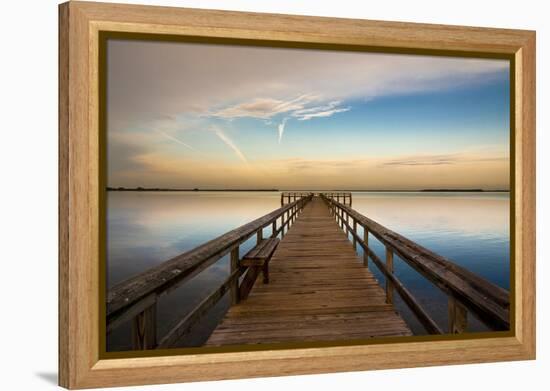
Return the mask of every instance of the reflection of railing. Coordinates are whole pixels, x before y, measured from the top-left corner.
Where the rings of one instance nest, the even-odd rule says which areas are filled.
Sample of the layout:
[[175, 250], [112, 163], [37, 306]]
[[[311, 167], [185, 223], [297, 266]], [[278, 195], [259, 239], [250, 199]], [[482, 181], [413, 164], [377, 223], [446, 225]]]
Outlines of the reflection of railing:
[[[393, 291], [396, 291], [428, 332], [432, 334], [440, 334], [444, 332], [421, 306], [411, 293], [394, 274], [393, 263], [393, 255], [396, 254], [408, 264], [447, 295], [448, 299], [449, 333], [460, 333], [466, 330], [467, 324], [467, 309], [492, 330], [509, 330], [509, 292], [495, 285], [408, 239], [362, 215], [350, 207], [338, 202], [329, 192], [321, 195], [346, 234], [351, 234], [354, 248], [359, 244], [364, 251], [364, 263], [367, 267], [369, 257], [386, 278], [386, 298], [389, 303], [393, 303]], [[386, 260], [385, 264], [369, 247], [368, 241], [369, 233], [375, 236], [386, 247]], [[363, 226], [364, 232], [363, 238], [358, 234], [357, 225]]]
[[281, 195], [281, 206], [285, 206], [284, 205], [295, 201], [299, 199], [304, 197], [308, 197], [312, 196], [312, 193], [308, 192], [282, 192]]
[[[132, 320], [132, 340], [134, 349], [149, 349], [170, 347], [177, 341], [185, 337], [190, 331], [192, 326], [229, 291], [232, 304], [239, 302], [239, 291], [244, 283], [249, 284], [255, 282], [246, 277], [250, 274], [255, 280], [258, 272], [252, 267], [240, 265], [239, 246], [256, 234], [258, 244], [262, 241], [264, 228], [271, 226], [272, 237], [283, 236], [312, 196], [309, 194], [298, 197], [292, 202], [268, 214], [218, 237], [190, 251], [176, 257], [118, 284], [109, 290], [107, 297], [107, 334], [127, 321]], [[229, 276], [216, 290], [212, 292], [161, 339], [157, 343], [156, 328], [156, 305], [158, 297], [174, 289], [198, 274], [227, 254], [230, 254], [231, 268]], [[238, 278], [246, 272], [247, 275], [240, 284]]]

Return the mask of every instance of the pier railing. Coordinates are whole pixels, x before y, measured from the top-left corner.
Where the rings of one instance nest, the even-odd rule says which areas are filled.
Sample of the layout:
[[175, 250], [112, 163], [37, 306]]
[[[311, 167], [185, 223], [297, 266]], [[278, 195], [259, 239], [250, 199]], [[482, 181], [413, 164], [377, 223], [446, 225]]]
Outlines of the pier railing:
[[352, 193], [350, 192], [330, 192], [326, 193], [321, 193], [321, 195], [325, 195], [324, 196], [334, 200], [344, 205], [352, 206]]
[[[468, 311], [492, 330], [510, 330], [509, 311], [509, 292], [412, 241], [357, 212], [349, 206], [340, 202], [330, 193], [321, 194], [341, 227], [347, 235], [351, 234], [353, 246], [357, 250], [358, 244], [364, 251], [364, 265], [368, 267], [369, 257], [386, 279], [386, 301], [393, 304], [395, 290], [427, 331], [432, 334], [440, 334], [444, 332], [413, 295], [394, 274], [394, 254], [396, 254], [421, 275], [441, 290], [448, 298], [449, 333], [460, 333], [466, 331]], [[385, 263], [369, 248], [369, 233], [378, 239], [385, 247]], [[363, 227], [363, 238], [358, 232], [358, 226]]]
[[314, 194], [310, 192], [282, 192], [281, 195], [281, 206], [283, 206], [286, 204], [291, 203], [301, 198], [308, 197], [312, 196]]
[[[128, 321], [132, 321], [132, 343], [134, 349], [150, 349], [171, 347], [189, 333], [193, 325], [198, 321], [229, 291], [231, 296], [231, 304], [239, 302], [239, 291], [243, 283], [251, 284], [246, 277], [240, 282], [239, 278], [251, 268], [240, 265], [239, 247], [255, 234], [258, 243], [263, 240], [264, 228], [271, 227], [271, 237], [284, 236], [303, 208], [312, 197], [311, 193], [302, 193], [289, 203], [274, 211], [214, 239], [112, 287], [107, 294], [107, 305], [106, 312], [108, 333]], [[167, 334], [158, 340], [156, 333], [156, 306], [158, 298], [178, 287], [210, 266], [230, 253], [230, 273], [228, 278], [224, 281], [171, 329]], [[256, 279], [257, 273], [251, 273]]]

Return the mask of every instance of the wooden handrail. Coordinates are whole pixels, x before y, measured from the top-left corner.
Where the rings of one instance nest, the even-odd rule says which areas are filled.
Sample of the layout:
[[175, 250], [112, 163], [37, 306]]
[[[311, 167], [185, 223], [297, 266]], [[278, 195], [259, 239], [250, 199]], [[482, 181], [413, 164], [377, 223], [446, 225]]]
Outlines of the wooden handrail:
[[349, 223], [345, 222], [343, 223], [347, 226], [350, 232], [356, 241], [362, 248], [379, 269], [385, 276], [387, 280], [391, 281], [392, 286], [398, 293], [411, 310], [417, 317], [420, 322], [430, 334], [443, 334], [443, 331], [414, 297], [410, 292], [394, 274], [367, 245], [360, 237], [357, 232], [349, 227]]
[[238, 269], [233, 271], [230, 275], [216, 290], [212, 292], [204, 299], [191, 311], [182, 319], [162, 338], [158, 344], [158, 348], [168, 348], [174, 345], [177, 341], [185, 336], [196, 322], [211, 308], [217, 303], [230, 288], [231, 284], [239, 278], [243, 271]]
[[[450, 313], [466, 316], [461, 312], [463, 307], [468, 310], [490, 328], [494, 330], [509, 330], [510, 325], [509, 316], [509, 292], [493, 284], [479, 276], [459, 266], [447, 259], [425, 248], [359, 213], [350, 207], [338, 202], [326, 194], [321, 195], [343, 227], [352, 234], [354, 241], [366, 249], [369, 256], [392, 284], [391, 288], [396, 290], [427, 329], [431, 327], [426, 319], [422, 320], [424, 311], [415, 310], [406, 292], [404, 297], [402, 285], [395, 276], [370, 249], [367, 243], [357, 234], [356, 229], [357, 224], [362, 226], [366, 232], [373, 234], [377, 239], [385, 245], [387, 250], [395, 253], [428, 280], [438, 287], [449, 297]], [[448, 319], [452, 330], [463, 331], [456, 325], [457, 319]], [[353, 224], [349, 224], [349, 218], [353, 219]], [[460, 321], [465, 324], [465, 319]]]
[[295, 201], [300, 198], [309, 197], [310, 197], [314, 194], [310, 192], [282, 192], [281, 195], [281, 206], [285, 206], [284, 205]]
[[[222, 235], [193, 249], [116, 285], [109, 290], [107, 297], [107, 329], [108, 333], [126, 321], [134, 318], [134, 326], [138, 325], [140, 330], [144, 328], [143, 324], [144, 314], [149, 314], [156, 305], [158, 296], [167, 293], [199, 273], [227, 254], [231, 252], [231, 276], [209, 296], [187, 315], [162, 341], [162, 347], [173, 341], [175, 336], [186, 334], [192, 323], [219, 300], [226, 290], [231, 289], [233, 305], [238, 299], [237, 291], [238, 280], [235, 276], [245, 272], [247, 268], [239, 268], [238, 250], [240, 245], [256, 234], [261, 241], [263, 229], [271, 225], [274, 230], [272, 236], [284, 235], [290, 225], [313, 195], [309, 194], [294, 201], [255, 220]], [[138, 341], [133, 344], [135, 348], [151, 348], [157, 344], [150, 341]], [[281, 218], [281, 225], [277, 229], [277, 222]], [[138, 333], [145, 338], [147, 333]]]
[[333, 199], [338, 202], [351, 207], [352, 205], [352, 193], [350, 192], [331, 192], [327, 193], [322, 193], [319, 195], [324, 196]]

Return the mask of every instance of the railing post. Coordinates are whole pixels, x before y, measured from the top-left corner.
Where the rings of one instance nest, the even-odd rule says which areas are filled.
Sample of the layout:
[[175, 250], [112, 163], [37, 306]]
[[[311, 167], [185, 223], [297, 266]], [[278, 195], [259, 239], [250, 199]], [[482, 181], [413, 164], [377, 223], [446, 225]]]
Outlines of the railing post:
[[281, 204], [281, 208], [284, 204], [283, 196], [284, 197], [283, 193], [281, 193], [281, 194], [281, 202], [280, 200]]
[[[394, 300], [393, 299], [393, 291], [394, 289], [393, 284], [386, 276], [386, 302], [389, 304], [393, 304]], [[386, 247], [386, 266], [388, 270], [392, 275], [394, 270], [393, 265], [393, 251], [388, 247]]]
[[132, 325], [132, 344], [134, 350], [139, 350], [156, 349], [156, 302], [150, 306], [133, 318]]
[[272, 224], [272, 233], [271, 237], [274, 238], [278, 235], [276, 234], [277, 228], [277, 219], [275, 219]]
[[287, 220], [288, 224], [287, 225], [287, 229], [289, 229], [292, 222], [292, 212], [293, 208], [290, 208], [287, 212]]
[[449, 296], [448, 303], [449, 332], [449, 333], [454, 334], [458, 334], [462, 333], [466, 330], [467, 326], [467, 312], [464, 306], [461, 305], [453, 296]]
[[257, 232], [257, 244], [259, 244], [263, 239], [263, 228], [260, 228]]
[[369, 233], [366, 227], [364, 226], [363, 225], [364, 235], [363, 233], [363, 238], [365, 245], [365, 247], [363, 257], [363, 265], [368, 268], [368, 249], [369, 249], [368, 245], [369, 237]]
[[357, 242], [356, 238], [357, 230], [357, 221], [354, 217], [353, 220], [353, 231], [354, 235], [352, 235], [353, 237], [353, 246], [355, 251], [357, 252]]
[[[231, 305], [236, 305], [239, 301], [239, 295], [238, 278], [236, 278], [231, 282], [230, 289]], [[231, 251], [230, 258], [230, 275], [239, 267], [239, 245]]]
[[284, 214], [284, 224], [286, 228], [287, 233], [288, 232], [289, 224], [289, 210], [287, 210]]

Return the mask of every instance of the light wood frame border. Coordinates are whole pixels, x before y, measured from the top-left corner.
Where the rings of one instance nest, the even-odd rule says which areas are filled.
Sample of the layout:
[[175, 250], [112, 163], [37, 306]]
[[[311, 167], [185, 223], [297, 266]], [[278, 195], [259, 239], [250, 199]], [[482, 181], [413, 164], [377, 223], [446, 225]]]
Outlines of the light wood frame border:
[[[82, 2], [70, 2], [59, 5], [59, 316], [59, 384], [68, 388], [83, 388], [301, 374], [530, 359], [535, 359], [535, 32], [531, 31], [282, 15]], [[115, 31], [331, 44], [423, 50], [437, 50], [511, 55], [515, 62], [514, 86], [515, 110], [512, 116], [515, 120], [515, 227], [515, 287], [513, 300], [515, 304], [514, 337], [364, 345], [246, 352], [212, 353], [159, 357], [99, 359], [98, 259], [99, 255], [98, 182], [99, 165], [98, 128], [98, 34], [104, 30]]]

